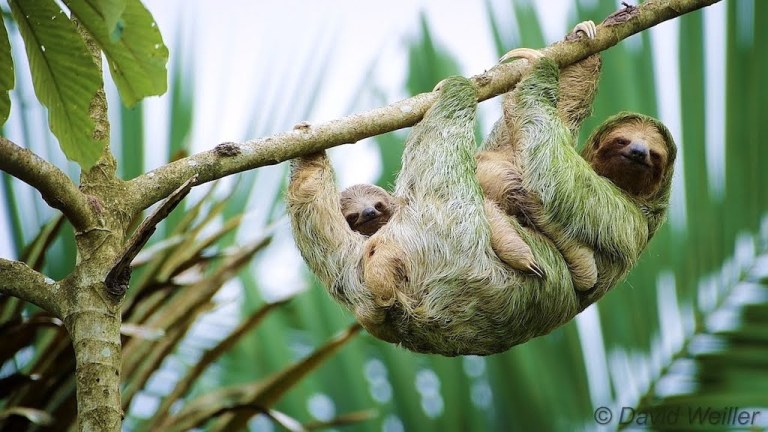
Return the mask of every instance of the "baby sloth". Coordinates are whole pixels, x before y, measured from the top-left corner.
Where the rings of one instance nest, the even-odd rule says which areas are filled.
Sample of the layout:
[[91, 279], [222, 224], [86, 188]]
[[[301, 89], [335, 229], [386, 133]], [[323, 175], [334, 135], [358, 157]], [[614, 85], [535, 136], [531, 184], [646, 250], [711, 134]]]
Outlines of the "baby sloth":
[[366, 236], [371, 236], [389, 221], [396, 207], [394, 200], [388, 192], [378, 186], [370, 184], [358, 184], [348, 188], [341, 193], [340, 202], [342, 213], [349, 226], [352, 230], [360, 233]]
[[[389, 192], [378, 186], [370, 184], [356, 184], [342, 191], [340, 195], [340, 204], [342, 213], [350, 228], [354, 231], [368, 237], [374, 234], [388, 222], [393, 214], [399, 207], [397, 201]], [[491, 230], [490, 239], [492, 248], [498, 257], [513, 268], [526, 273], [544, 277], [544, 272], [535, 262], [531, 249], [509, 223], [500, 208], [489, 200], [485, 200], [484, 209]]]

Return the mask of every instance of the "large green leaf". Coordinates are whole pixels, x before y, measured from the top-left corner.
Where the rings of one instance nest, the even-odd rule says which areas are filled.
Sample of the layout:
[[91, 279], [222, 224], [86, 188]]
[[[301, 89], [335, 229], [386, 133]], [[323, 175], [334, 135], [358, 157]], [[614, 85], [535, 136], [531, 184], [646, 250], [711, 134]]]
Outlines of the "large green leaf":
[[9, 41], [7, 32], [2, 19], [2, 15], [0, 15], [0, 127], [4, 124], [8, 117], [10, 110], [10, 101], [9, 92], [14, 86], [14, 73]]
[[106, 29], [109, 34], [113, 33], [117, 34], [120, 30], [118, 26], [121, 17], [127, 6], [127, 0], [88, 0], [88, 3], [92, 5], [99, 13], [104, 18]]
[[116, 27], [110, 27], [109, 20], [114, 17], [102, 15], [99, 2], [92, 0], [64, 0], [67, 6], [94, 38], [106, 55], [110, 72], [126, 105], [131, 106], [146, 96], [163, 94], [167, 88], [167, 70], [168, 50], [152, 16], [139, 0], [128, 0]]
[[85, 169], [93, 165], [101, 154], [104, 143], [94, 139], [94, 123], [89, 114], [89, 107], [98, 89], [103, 87], [102, 77], [99, 71], [74, 25], [57, 5], [51, 0], [10, 0], [11, 10], [25, 44], [26, 50], [30, 65], [35, 93], [42, 104], [48, 108], [50, 127], [67, 158], [75, 161]]

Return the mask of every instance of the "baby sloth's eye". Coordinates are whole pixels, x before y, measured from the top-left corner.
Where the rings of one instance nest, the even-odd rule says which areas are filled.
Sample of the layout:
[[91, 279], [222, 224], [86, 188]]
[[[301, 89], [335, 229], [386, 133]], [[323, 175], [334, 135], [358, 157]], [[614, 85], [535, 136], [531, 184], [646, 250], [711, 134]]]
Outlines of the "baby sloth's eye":
[[629, 144], [630, 141], [628, 139], [624, 138], [618, 138], [614, 141], [618, 146], [623, 147]]
[[651, 157], [654, 162], [655, 163], [659, 163], [661, 159], [661, 155], [659, 153], [651, 151], [650, 154]]
[[356, 222], [358, 218], [358, 213], [354, 213], [347, 215], [345, 218], [347, 222], [350, 226], [353, 226]]
[[374, 208], [378, 211], [383, 211], [385, 207], [383, 203], [379, 201], [380, 202], [376, 202], [376, 205], [375, 203]]

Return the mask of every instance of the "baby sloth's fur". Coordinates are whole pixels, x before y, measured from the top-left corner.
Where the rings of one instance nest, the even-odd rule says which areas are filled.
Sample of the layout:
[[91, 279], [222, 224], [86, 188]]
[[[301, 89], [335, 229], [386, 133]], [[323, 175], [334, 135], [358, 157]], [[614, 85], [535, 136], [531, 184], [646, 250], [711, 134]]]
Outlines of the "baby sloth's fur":
[[631, 118], [654, 124], [667, 145], [667, 160], [656, 193], [642, 200], [629, 197], [595, 170], [573, 150], [573, 134], [557, 113], [558, 69], [552, 60], [542, 59], [511, 95], [521, 115], [514, 142], [518, 143], [524, 188], [541, 203], [540, 222], [593, 249], [599, 276], [596, 289], [586, 295], [575, 292], [569, 271], [556, 244], [539, 232], [522, 228], [516, 218], [496, 213], [507, 228], [515, 231], [530, 248], [536, 261], [546, 274], [546, 279], [518, 271], [501, 261], [492, 246], [492, 232], [485, 200], [477, 178], [473, 129], [477, 95], [470, 81], [457, 76], [444, 81], [437, 101], [410, 133], [393, 195], [398, 204], [387, 223], [368, 238], [352, 230], [342, 214], [332, 168], [323, 153], [294, 160], [287, 198], [295, 240], [306, 262], [336, 300], [348, 307], [371, 334], [415, 351], [447, 355], [496, 353], [557, 328], [605, 293], [630, 269], [661, 222], [666, 211], [675, 146], [663, 125], [642, 115], [622, 114], [606, 122], [593, 136], [584, 152], [598, 151], [605, 136]]
[[[370, 184], [356, 184], [342, 191], [340, 197], [341, 211], [350, 228], [355, 231], [365, 236], [371, 236], [388, 222], [392, 214], [398, 207], [398, 200], [381, 187]], [[544, 277], [543, 271], [536, 265], [531, 249], [508, 222], [504, 214], [497, 204], [488, 199], [484, 201], [484, 208], [491, 230], [491, 244], [492, 248], [499, 258], [517, 270]]]

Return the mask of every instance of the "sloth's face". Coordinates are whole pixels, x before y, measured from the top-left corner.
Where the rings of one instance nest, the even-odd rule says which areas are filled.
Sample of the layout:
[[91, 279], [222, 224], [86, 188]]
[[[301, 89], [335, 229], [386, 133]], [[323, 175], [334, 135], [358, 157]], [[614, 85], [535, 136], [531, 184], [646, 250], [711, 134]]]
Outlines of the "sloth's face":
[[593, 167], [598, 174], [609, 179], [620, 188], [634, 197], [642, 199], [649, 198], [658, 192], [662, 180], [668, 168], [668, 153], [666, 144], [664, 139], [655, 126], [649, 123], [640, 121], [632, 121], [617, 127], [608, 133], [598, 144], [598, 148], [595, 154], [595, 159], [592, 163]]
[[351, 229], [363, 235], [370, 236], [375, 233], [388, 222], [392, 215], [393, 211], [393, 207], [391, 198], [387, 192], [380, 188], [373, 185], [356, 185], [342, 192], [340, 201], [341, 205], [342, 213]]

